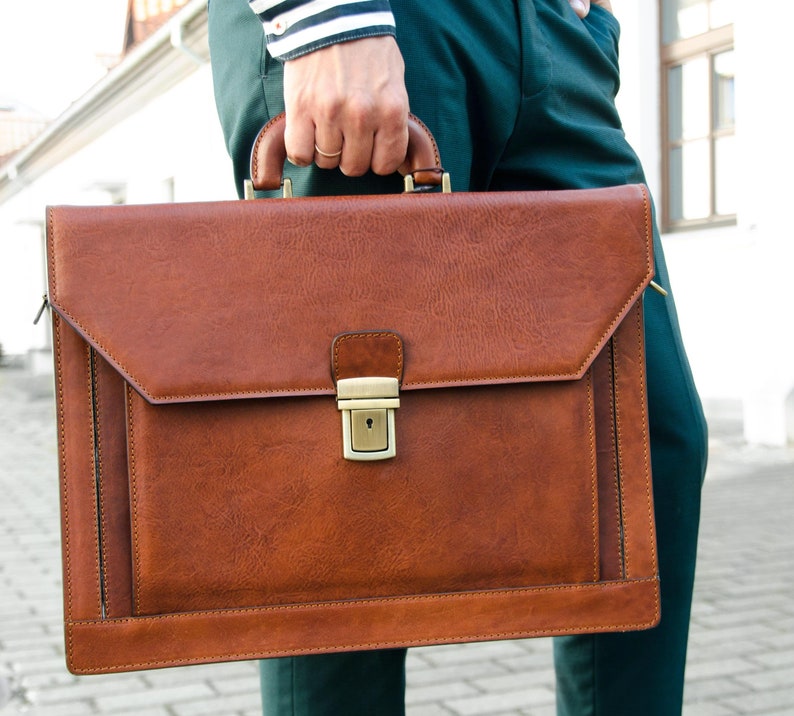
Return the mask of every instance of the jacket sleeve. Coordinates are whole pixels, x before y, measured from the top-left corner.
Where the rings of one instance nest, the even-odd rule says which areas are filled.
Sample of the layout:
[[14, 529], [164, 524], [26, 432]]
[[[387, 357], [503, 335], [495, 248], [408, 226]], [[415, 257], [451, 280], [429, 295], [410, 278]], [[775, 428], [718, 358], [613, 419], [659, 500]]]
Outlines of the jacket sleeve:
[[275, 58], [284, 61], [303, 55], [328, 45], [366, 37], [384, 35], [395, 35], [395, 22], [388, 0], [249, 0], [249, 5], [263, 23], [269, 53]]

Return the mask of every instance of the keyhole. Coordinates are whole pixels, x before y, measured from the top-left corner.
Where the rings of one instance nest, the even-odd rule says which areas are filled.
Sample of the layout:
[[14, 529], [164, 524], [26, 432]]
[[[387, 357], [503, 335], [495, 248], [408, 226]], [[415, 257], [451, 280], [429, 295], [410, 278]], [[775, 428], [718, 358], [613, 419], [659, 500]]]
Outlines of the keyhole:
[[368, 430], [372, 430], [374, 421], [372, 418], [367, 418], [366, 422]]

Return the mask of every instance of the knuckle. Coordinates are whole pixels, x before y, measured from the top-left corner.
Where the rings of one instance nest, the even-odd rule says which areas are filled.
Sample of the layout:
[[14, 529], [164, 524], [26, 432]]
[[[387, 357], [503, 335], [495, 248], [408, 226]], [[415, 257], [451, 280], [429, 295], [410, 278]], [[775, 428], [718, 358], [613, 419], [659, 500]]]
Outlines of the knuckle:
[[319, 168], [326, 169], [332, 169], [338, 166], [338, 161], [327, 158], [322, 157], [318, 157], [315, 159], [315, 163]]
[[343, 99], [336, 94], [329, 92], [317, 97], [315, 109], [316, 115], [321, 118], [326, 122], [334, 124], [342, 113], [344, 105]]
[[340, 163], [339, 167], [340, 171], [346, 176], [351, 177], [357, 177], [361, 176], [365, 174], [369, 168], [368, 166], [364, 166], [360, 164], [347, 164], [341, 165]]
[[349, 98], [345, 108], [345, 114], [347, 122], [358, 131], [364, 130], [368, 127], [372, 126], [376, 119], [378, 112], [378, 107], [372, 99], [362, 93], [355, 93]]
[[401, 163], [392, 163], [378, 162], [377, 164], [373, 163], [372, 172], [380, 176], [388, 176], [396, 172]]
[[309, 154], [305, 151], [297, 149], [293, 150], [288, 149], [287, 154], [288, 161], [294, 165], [301, 167], [308, 166], [314, 160], [313, 154]]
[[311, 165], [311, 160], [307, 160], [303, 158], [288, 155], [288, 161], [295, 166], [300, 167], [305, 167]]

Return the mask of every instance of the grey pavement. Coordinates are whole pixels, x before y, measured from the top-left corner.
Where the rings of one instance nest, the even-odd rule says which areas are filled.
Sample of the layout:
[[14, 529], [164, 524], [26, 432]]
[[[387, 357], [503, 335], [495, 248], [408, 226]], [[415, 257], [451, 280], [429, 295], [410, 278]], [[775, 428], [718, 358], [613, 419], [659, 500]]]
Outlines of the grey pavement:
[[[152, 716], [252, 716], [261, 714], [256, 665], [250, 662], [196, 666], [118, 675], [76, 677], [66, 672], [63, 657], [57, 466], [53, 400], [49, 377], [33, 377], [20, 368], [0, 368], [0, 716], [25, 713], [35, 716], [81, 716], [88, 714]], [[749, 447], [741, 441], [738, 421], [728, 406], [710, 406], [711, 460], [705, 487], [699, 558], [687, 674], [685, 716], [724, 716], [740, 714], [794, 715], [794, 449]], [[553, 715], [554, 687], [550, 640], [542, 639], [422, 648], [409, 651], [407, 704], [409, 716]]]

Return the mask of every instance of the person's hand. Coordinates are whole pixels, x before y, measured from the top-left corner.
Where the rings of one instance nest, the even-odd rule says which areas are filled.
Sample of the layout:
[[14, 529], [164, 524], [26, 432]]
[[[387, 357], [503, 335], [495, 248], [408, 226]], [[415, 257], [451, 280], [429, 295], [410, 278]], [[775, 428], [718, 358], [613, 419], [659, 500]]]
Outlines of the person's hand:
[[[285, 143], [289, 160], [299, 166], [307, 166], [313, 162], [322, 168], [339, 167], [347, 176], [360, 176], [370, 169], [377, 174], [387, 175], [396, 171], [404, 162], [407, 149], [407, 119], [409, 104], [404, 81], [404, 62], [394, 37], [378, 36], [330, 45], [286, 62], [284, 70], [284, 96], [286, 115]], [[577, 15], [583, 19], [588, 13], [592, 3], [611, 11], [610, 0], [569, 0]]]
[[589, 12], [591, 5], [598, 5], [612, 13], [612, 9], [610, 0], [569, 0], [570, 5], [574, 10], [578, 17], [582, 18], [586, 17]]
[[290, 162], [304, 167], [314, 162], [321, 168], [339, 167], [347, 176], [359, 176], [371, 168], [377, 174], [387, 175], [395, 172], [405, 160], [408, 140], [407, 119], [409, 105], [404, 80], [404, 62], [395, 40], [390, 36], [379, 36], [331, 45], [286, 62], [284, 73], [284, 95], [286, 115], [285, 144]]

